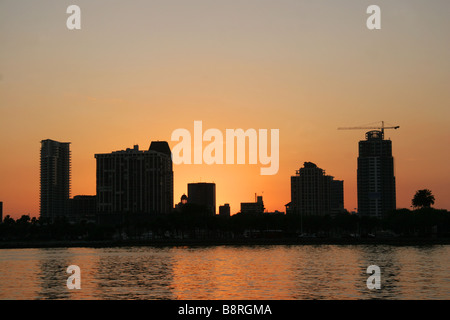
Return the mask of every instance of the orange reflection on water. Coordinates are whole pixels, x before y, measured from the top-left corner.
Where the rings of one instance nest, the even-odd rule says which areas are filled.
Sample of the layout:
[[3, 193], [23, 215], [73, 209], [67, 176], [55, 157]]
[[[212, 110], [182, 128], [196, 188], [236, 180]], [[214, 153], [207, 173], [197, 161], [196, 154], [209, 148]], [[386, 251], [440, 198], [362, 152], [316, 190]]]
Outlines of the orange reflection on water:
[[[23, 249], [0, 249], [0, 299], [124, 299], [249, 300], [333, 299], [450, 299], [450, 267], [450, 246], [403, 247], [380, 245], [367, 246], [361, 245], [314, 245], [294, 246], [222, 246], [200, 247], [172, 247], [75, 248]], [[66, 270], [69, 265], [78, 265], [81, 270], [81, 290], [68, 290], [66, 283], [68, 276]], [[381, 290], [371, 290], [366, 287], [368, 275], [366, 271], [369, 265], [378, 265], [381, 269]]]
[[278, 300], [299, 299], [320, 299], [333, 298], [333, 292], [338, 286], [339, 294], [351, 296], [352, 286], [348, 286], [358, 275], [358, 270], [346, 269], [346, 262], [353, 262], [357, 259], [351, 249], [343, 253], [341, 248], [338, 253], [327, 247], [217, 247], [177, 252], [175, 265], [173, 269], [175, 284], [174, 290], [177, 299], [256, 299], [274, 299]]

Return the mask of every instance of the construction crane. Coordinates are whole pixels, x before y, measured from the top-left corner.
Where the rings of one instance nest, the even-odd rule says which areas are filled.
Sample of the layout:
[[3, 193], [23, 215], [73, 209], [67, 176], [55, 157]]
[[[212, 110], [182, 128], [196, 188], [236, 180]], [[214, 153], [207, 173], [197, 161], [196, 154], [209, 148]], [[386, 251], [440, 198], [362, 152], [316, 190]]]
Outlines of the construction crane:
[[341, 127], [337, 129], [339, 130], [343, 130], [360, 129], [376, 129], [380, 130], [381, 128], [382, 135], [384, 138], [384, 130], [387, 129], [397, 129], [400, 127], [398, 126], [387, 126], [387, 128], [384, 124], [384, 121], [381, 121], [381, 126], [377, 126], [359, 127]]

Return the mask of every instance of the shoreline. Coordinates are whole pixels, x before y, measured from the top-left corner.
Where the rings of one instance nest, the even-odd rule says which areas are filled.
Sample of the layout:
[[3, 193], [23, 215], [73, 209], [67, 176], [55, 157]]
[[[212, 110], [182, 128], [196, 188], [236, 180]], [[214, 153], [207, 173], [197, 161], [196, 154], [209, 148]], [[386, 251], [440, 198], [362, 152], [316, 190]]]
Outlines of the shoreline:
[[88, 241], [78, 240], [72, 241], [68, 240], [40, 241], [0, 241], [0, 249], [23, 249], [46, 248], [73, 248], [77, 247], [92, 248], [125, 247], [129, 247], [133, 246], [140, 247], [166, 247], [189, 246], [260, 246], [283, 245], [380, 245], [409, 246], [450, 245], [450, 238], [397, 238], [375, 239], [343, 239], [323, 238], [301, 239], [290, 238], [270, 239], [266, 238], [250, 239], [165, 239], [143, 240], [108, 240]]

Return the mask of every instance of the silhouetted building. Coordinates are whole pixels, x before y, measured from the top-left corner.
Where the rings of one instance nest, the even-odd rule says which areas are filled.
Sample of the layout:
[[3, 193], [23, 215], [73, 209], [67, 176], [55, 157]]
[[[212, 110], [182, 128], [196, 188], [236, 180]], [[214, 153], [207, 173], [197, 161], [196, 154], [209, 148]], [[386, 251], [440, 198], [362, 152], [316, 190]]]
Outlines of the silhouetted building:
[[71, 220], [77, 222], [83, 221], [92, 222], [96, 222], [97, 216], [96, 218], [97, 212], [97, 197], [93, 195], [78, 195], [70, 199]]
[[65, 142], [63, 143], [47, 139], [41, 141], [40, 162], [40, 217], [54, 221], [54, 219], [63, 217], [68, 218], [70, 212], [69, 208], [71, 159], [70, 148], [70, 143]]
[[228, 217], [230, 217], [230, 205], [227, 203], [223, 204], [225, 205], [219, 206], [219, 216]]
[[263, 198], [262, 196], [257, 196], [257, 198], [255, 202], [251, 202], [241, 203], [241, 211], [239, 211], [243, 214], [263, 214], [265, 209], [264, 207]]
[[177, 205], [176, 203], [175, 206], [176, 211], [180, 211], [188, 202], [188, 197], [184, 194], [183, 194], [180, 199], [180, 201]]
[[296, 171], [296, 175], [291, 177], [291, 202], [286, 205], [286, 209], [288, 214], [317, 215], [323, 215], [334, 214], [344, 210], [343, 199], [343, 181], [335, 180], [333, 176], [326, 175], [325, 170], [319, 168], [316, 164], [309, 162], [305, 162], [303, 167]]
[[330, 192], [330, 206], [331, 214], [336, 214], [341, 213], [345, 211], [344, 206], [344, 181], [342, 180], [337, 180], [331, 179]]
[[187, 196], [189, 204], [193, 204], [205, 207], [212, 215], [216, 215], [216, 188], [215, 183], [206, 183], [202, 182], [200, 183], [189, 183], [188, 186], [188, 196]]
[[167, 142], [153, 141], [150, 146], [148, 151], [139, 150], [138, 144], [132, 149], [128, 149], [107, 154], [96, 154], [97, 168], [97, 201], [99, 221], [102, 222], [108, 219], [107, 215], [123, 218], [123, 214], [163, 214], [171, 212], [173, 208], [173, 168], [170, 148]]
[[385, 213], [396, 209], [396, 194], [394, 170], [394, 160], [392, 154], [392, 141], [384, 139], [384, 135], [382, 131], [374, 130], [366, 133], [366, 140], [359, 141], [359, 151], [357, 175], [358, 207], [358, 214], [376, 217], [380, 217]]

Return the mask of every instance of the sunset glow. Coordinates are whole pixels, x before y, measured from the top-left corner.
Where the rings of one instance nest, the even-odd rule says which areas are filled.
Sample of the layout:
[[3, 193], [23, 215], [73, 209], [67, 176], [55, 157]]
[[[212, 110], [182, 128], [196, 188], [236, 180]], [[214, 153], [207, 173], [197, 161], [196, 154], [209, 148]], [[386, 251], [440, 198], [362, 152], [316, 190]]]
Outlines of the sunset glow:
[[365, 130], [338, 131], [337, 127], [370, 125], [382, 121], [401, 127], [397, 130], [386, 130], [386, 137], [392, 139], [398, 208], [409, 208], [415, 191], [426, 188], [432, 190], [436, 198], [435, 208], [450, 209], [449, 128], [450, 108], [450, 43], [448, 39], [450, 3], [446, 1], [377, 1], [383, 11], [382, 30], [370, 31], [365, 26], [367, 1], [289, 1], [132, 1], [75, 1], [82, 10], [82, 30], [70, 31], [65, 27], [67, 2], [41, 1], [36, 5], [31, 1], [6, 1], [0, 2], [0, 199], [4, 204], [4, 214], [17, 218], [24, 214], [39, 217], [39, 142], [44, 139], [71, 142], [72, 164], [72, 195], [96, 195], [96, 164], [93, 154], [123, 150], [137, 144], [146, 151], [153, 140], [165, 140], [173, 148], [178, 142], [169, 140], [174, 129], [185, 128], [193, 132], [194, 121], [202, 121], [204, 129], [279, 129], [279, 169], [277, 175], [260, 175], [260, 164], [184, 164], [174, 165], [174, 203], [178, 203], [190, 182], [216, 182], [216, 207], [229, 202], [232, 215], [240, 210], [240, 202], [254, 201], [255, 194], [262, 195], [267, 211], [285, 211], [284, 205], [290, 201], [290, 177], [307, 161], [313, 162], [337, 179], [344, 180], [345, 209], [353, 212], [357, 206], [356, 172], [359, 140], [364, 139]]

